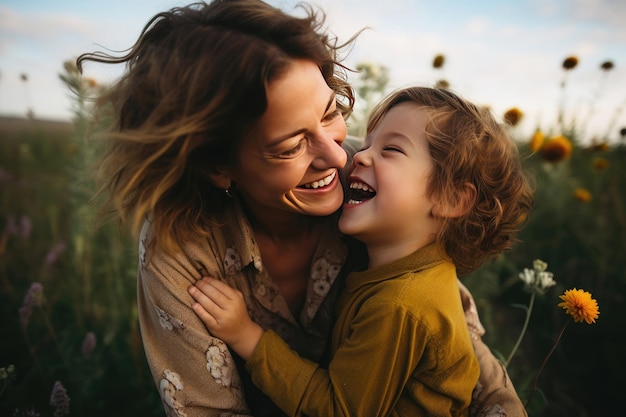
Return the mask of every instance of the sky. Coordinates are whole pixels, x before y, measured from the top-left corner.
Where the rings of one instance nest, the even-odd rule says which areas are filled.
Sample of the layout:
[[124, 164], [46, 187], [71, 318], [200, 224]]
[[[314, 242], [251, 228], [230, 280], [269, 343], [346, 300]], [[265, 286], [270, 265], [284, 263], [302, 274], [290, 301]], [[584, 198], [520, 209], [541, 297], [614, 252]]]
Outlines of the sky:
[[[444, 78], [453, 90], [468, 99], [491, 108], [499, 118], [508, 108], [517, 107], [525, 114], [514, 133], [521, 138], [528, 136], [537, 128], [554, 135], [561, 133], [557, 121], [560, 108], [568, 121], [575, 120], [586, 141], [602, 138], [617, 142], [620, 129], [626, 126], [626, 0], [481, 0], [309, 0], [326, 12], [326, 26], [342, 41], [367, 26], [345, 59], [347, 65], [353, 67], [364, 62], [386, 66], [390, 72], [388, 91], [414, 84], [431, 85]], [[37, 118], [71, 121], [72, 111], [70, 92], [59, 78], [64, 62], [82, 53], [108, 49], [124, 50], [133, 44], [146, 22], [155, 14], [188, 3], [180, 0], [0, 0], [0, 115], [25, 116], [30, 108]], [[84, 74], [103, 84], [114, 82], [122, 69], [90, 64]], [[272, 4], [294, 14], [299, 13], [294, 0], [267, 0]], [[562, 69], [562, 61], [569, 56], [576, 56], [580, 63], [570, 71]], [[445, 55], [445, 65], [438, 69], [432, 67], [433, 58], [439, 54]], [[600, 65], [609, 60], [615, 65], [611, 71], [601, 71]]]

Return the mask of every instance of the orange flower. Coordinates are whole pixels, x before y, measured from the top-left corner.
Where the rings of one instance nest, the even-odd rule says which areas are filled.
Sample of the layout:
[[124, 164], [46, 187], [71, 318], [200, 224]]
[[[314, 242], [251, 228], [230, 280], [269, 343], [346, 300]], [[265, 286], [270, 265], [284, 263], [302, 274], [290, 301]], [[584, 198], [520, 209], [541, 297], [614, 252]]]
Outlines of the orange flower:
[[560, 303], [557, 306], [564, 308], [567, 314], [571, 315], [576, 323], [584, 321], [588, 324], [596, 323], [595, 322], [599, 315], [599, 307], [596, 300], [592, 298], [590, 293], [579, 289], [573, 288], [575, 289], [567, 290], [559, 298], [564, 301]]
[[[599, 308], [596, 300], [591, 298], [591, 294], [585, 291], [574, 288], [566, 291], [559, 298], [564, 301], [557, 306], [564, 308], [567, 314], [571, 315], [576, 323], [584, 321], [591, 325], [599, 317]], [[557, 337], [555, 342], [539, 368], [535, 377], [530, 394], [525, 404], [526, 409], [531, 402], [535, 393], [539, 377], [549, 359], [555, 350], [566, 328], [570, 322], [568, 319], [565, 323]]]
[[574, 192], [574, 197], [578, 200], [582, 202], [586, 203], [590, 202], [592, 198], [591, 194], [587, 189], [583, 188], [576, 188]]
[[573, 147], [569, 139], [562, 135], [553, 137], [544, 143], [540, 150], [542, 157], [546, 160], [550, 162], [558, 162], [565, 159], [568, 159], [571, 155]]
[[519, 108], [515, 107], [506, 111], [504, 115], [504, 119], [505, 123], [511, 126], [515, 126], [519, 123], [523, 116], [523, 113]]

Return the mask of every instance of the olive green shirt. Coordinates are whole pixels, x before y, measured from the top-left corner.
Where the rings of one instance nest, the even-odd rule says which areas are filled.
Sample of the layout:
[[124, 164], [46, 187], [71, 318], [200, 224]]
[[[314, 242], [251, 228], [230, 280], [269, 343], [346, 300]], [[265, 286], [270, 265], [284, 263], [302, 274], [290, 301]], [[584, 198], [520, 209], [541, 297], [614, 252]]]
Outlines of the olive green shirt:
[[332, 337], [332, 358], [327, 369], [299, 357], [273, 331], [266, 332], [246, 365], [254, 382], [289, 415], [326, 416], [467, 416], [480, 371], [468, 329], [460, 297], [455, 268], [441, 247], [433, 244], [388, 265], [349, 274], [344, 291], [339, 302], [339, 314]]

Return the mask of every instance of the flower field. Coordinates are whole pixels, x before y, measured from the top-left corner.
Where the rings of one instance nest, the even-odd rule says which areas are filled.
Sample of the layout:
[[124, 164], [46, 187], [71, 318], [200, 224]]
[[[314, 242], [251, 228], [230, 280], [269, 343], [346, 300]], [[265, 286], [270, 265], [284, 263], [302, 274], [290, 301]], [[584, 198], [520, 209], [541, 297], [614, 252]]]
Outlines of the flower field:
[[[33, 119], [0, 119], [0, 315], [0, 416], [163, 416], [163, 410], [145, 360], [138, 327], [135, 297], [137, 255], [135, 242], [114, 224], [100, 224], [96, 215], [97, 202], [91, 201], [95, 190], [89, 165], [97, 151], [97, 145], [84, 139], [88, 136], [85, 104], [78, 99], [74, 123], [55, 123]], [[622, 374], [626, 366], [626, 298], [626, 130], [617, 128], [610, 136], [593, 142], [577, 135], [576, 127], [562, 129], [550, 136], [538, 129], [531, 137], [519, 137], [514, 128], [524, 112], [514, 108], [501, 117], [508, 124], [536, 184], [535, 203], [516, 248], [462, 279], [473, 293], [486, 332], [484, 339], [506, 366], [530, 416], [557, 416], [580, 417], [608, 415], [609, 410], [621, 409], [621, 396], [626, 387]], [[77, 80], [66, 78], [68, 85]]]

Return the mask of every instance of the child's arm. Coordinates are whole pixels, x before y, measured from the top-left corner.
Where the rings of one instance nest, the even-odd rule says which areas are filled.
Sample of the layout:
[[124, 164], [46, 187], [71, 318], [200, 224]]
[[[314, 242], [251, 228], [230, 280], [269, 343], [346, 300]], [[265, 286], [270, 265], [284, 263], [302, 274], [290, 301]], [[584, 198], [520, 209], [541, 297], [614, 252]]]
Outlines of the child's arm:
[[204, 278], [189, 288], [189, 293], [197, 301], [191, 306], [204, 323], [212, 335], [223, 340], [227, 344], [240, 356], [247, 361], [256, 347], [264, 332], [262, 328], [250, 318], [241, 292], [216, 279], [210, 278]]

